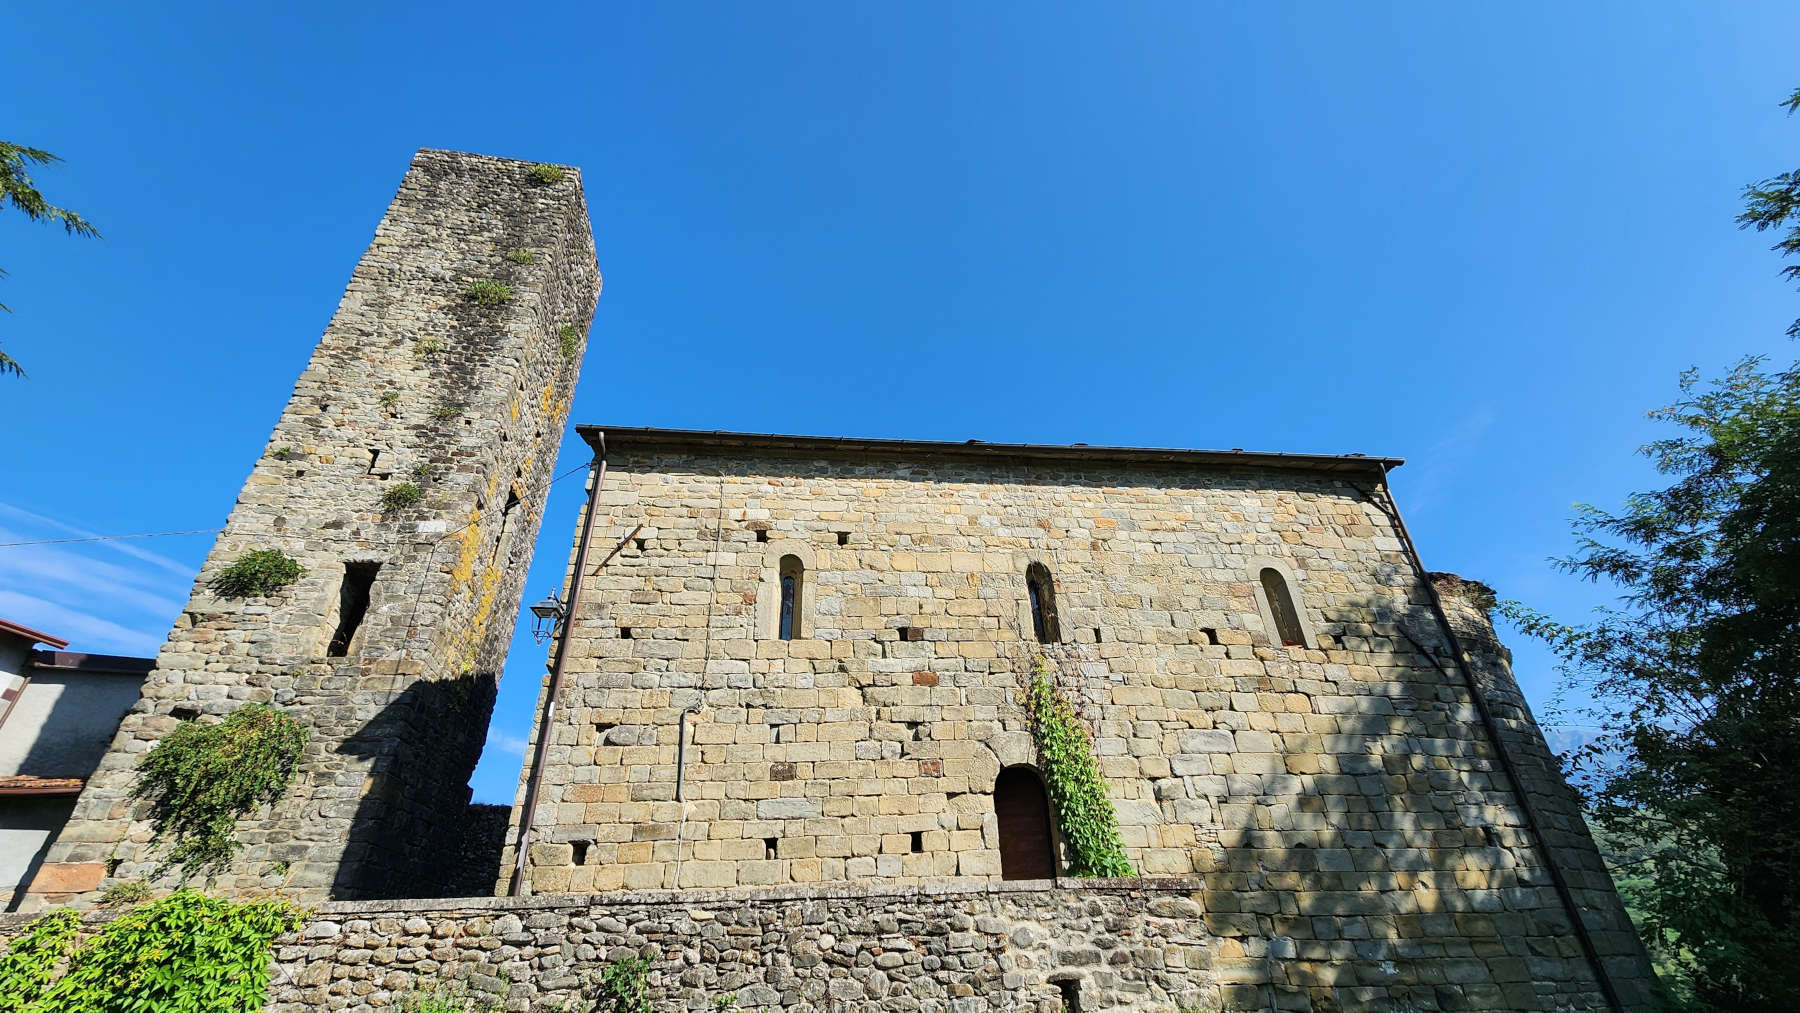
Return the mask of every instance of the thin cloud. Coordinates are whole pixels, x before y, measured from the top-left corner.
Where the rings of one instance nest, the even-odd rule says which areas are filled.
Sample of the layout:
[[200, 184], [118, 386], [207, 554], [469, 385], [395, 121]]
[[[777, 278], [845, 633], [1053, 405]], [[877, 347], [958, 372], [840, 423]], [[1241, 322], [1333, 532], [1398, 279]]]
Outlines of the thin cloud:
[[496, 729], [490, 729], [485, 744], [487, 749], [493, 750], [501, 753], [523, 756], [528, 745], [528, 739]]
[[1438, 438], [1426, 448], [1412, 473], [1407, 494], [1407, 511], [1416, 516], [1425, 514], [1441, 499], [1445, 488], [1456, 473], [1479, 446], [1498, 419], [1498, 411], [1490, 404], [1483, 404], [1441, 432]]
[[[126, 541], [91, 542], [94, 547], [121, 553], [176, 573], [190, 576], [195, 572], [195, 568]], [[0, 514], [6, 514], [77, 537], [97, 538], [104, 537], [105, 533], [95, 532], [0, 501]]]
[[0, 590], [0, 615], [70, 641], [71, 647], [90, 652], [145, 656], [153, 656], [160, 648], [164, 639], [163, 633], [131, 628], [54, 602], [11, 590]]

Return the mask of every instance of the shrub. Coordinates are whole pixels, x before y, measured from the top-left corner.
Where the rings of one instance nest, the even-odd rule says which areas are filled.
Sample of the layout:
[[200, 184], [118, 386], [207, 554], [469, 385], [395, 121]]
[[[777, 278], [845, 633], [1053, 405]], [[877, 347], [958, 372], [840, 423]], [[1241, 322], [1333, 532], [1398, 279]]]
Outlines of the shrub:
[[1064, 840], [1072, 856], [1070, 874], [1079, 877], [1118, 877], [1134, 875], [1117, 826], [1116, 813], [1091, 748], [1085, 727], [1071, 705], [1050, 680], [1043, 658], [1034, 660], [1027, 696], [1032, 732], [1042, 760], [1042, 771]]
[[382, 496], [379, 505], [382, 513], [392, 513], [418, 504], [423, 499], [423, 493], [419, 486], [412, 482], [401, 482], [390, 487]]
[[277, 549], [259, 549], [244, 554], [214, 577], [210, 584], [214, 593], [222, 597], [236, 597], [267, 596], [292, 583], [305, 573], [305, 568], [296, 560]]
[[498, 281], [490, 280], [478, 280], [471, 283], [464, 289], [463, 296], [483, 306], [496, 306], [513, 299], [514, 291], [512, 286]]
[[574, 360], [579, 352], [581, 336], [578, 330], [572, 325], [564, 325], [559, 332], [561, 354], [565, 360]]
[[434, 408], [431, 413], [433, 418], [440, 421], [445, 421], [457, 417], [458, 413], [458, 409], [451, 405], [439, 405]]
[[[72, 911], [60, 910], [34, 922], [0, 964], [0, 1010], [27, 1013], [149, 1013], [153, 1011], [206, 1011], [210, 1013], [254, 1013], [264, 1007], [270, 970], [270, 947], [274, 937], [297, 928], [304, 920], [297, 908], [276, 899], [237, 904], [186, 889], [117, 917], [74, 952], [61, 976], [51, 980], [60, 958], [46, 961], [48, 941], [68, 952], [80, 921]], [[7, 973], [23, 942], [37, 938], [38, 944], [27, 953], [27, 974], [9, 980]]]
[[600, 983], [600, 1009], [613, 1013], [651, 1013], [652, 1007], [648, 993], [647, 976], [651, 966], [650, 961], [640, 956], [633, 956], [613, 961], [603, 970]]
[[236, 821], [258, 805], [276, 802], [292, 781], [309, 734], [295, 718], [268, 704], [249, 704], [211, 725], [185, 720], [141, 759], [131, 797], [149, 801], [153, 838], [166, 857], [158, 871], [180, 865], [184, 872], [220, 869], [240, 846], [232, 837]]
[[39, 1001], [46, 988], [50, 985], [56, 968], [61, 965], [77, 942], [81, 925], [80, 916], [72, 910], [63, 907], [31, 922], [21, 934], [13, 939], [6, 953], [0, 957], [0, 1011], [7, 1013], [36, 1013], [44, 1008]]
[[380, 405], [385, 409], [391, 409], [398, 405], [400, 398], [400, 394], [396, 391], [388, 391], [381, 395], [379, 399]]
[[434, 337], [422, 339], [418, 344], [417, 348], [420, 354], [434, 354], [443, 351], [445, 346], [440, 339]]
[[528, 172], [529, 177], [534, 181], [543, 184], [553, 184], [561, 181], [565, 175], [564, 167], [545, 163], [540, 163], [532, 167]]
[[296, 455], [296, 451], [294, 447], [290, 446], [283, 446], [273, 451], [272, 456], [278, 460], [283, 461], [289, 460]]
[[535, 261], [535, 256], [533, 251], [525, 249], [517, 249], [509, 251], [505, 254], [505, 258], [512, 263], [523, 265], [532, 265]]

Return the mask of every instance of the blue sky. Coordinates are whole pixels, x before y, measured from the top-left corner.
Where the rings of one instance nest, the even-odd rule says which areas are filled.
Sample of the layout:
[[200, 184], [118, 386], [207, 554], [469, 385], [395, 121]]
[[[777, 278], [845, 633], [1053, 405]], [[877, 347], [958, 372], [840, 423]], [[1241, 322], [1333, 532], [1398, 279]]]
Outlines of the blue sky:
[[[1793, 166], [1800, 130], [1775, 104], [1795, 87], [1800, 7], [1790, 3], [1437, 5], [643, 4], [33, 4], [11, 12], [6, 140], [53, 150], [69, 163], [38, 175], [48, 196], [91, 217], [107, 239], [81, 242], [0, 213], [1, 344], [32, 376], [0, 383], [7, 481], [0, 493], [0, 541], [219, 527], [415, 148], [443, 147], [582, 165], [605, 283], [572, 420], [608, 424], [905, 437], [1386, 454], [1409, 458], [1393, 482], [1427, 561], [1573, 618], [1607, 594], [1552, 571], [1575, 501], [1609, 505], [1655, 479], [1631, 450], [1656, 433], [1642, 412], [1670, 400], [1683, 367], [1717, 373], [1742, 354], [1794, 355], [1782, 332], [1797, 310], [1765, 238], [1733, 229], [1741, 184]], [[0, 548], [0, 615], [71, 638], [74, 650], [153, 653], [184, 601], [210, 538]], [[544, 651], [518, 636], [476, 786], [478, 799], [511, 800]], [[581, 490], [573, 479], [555, 489], [527, 594], [536, 598], [559, 582]], [[1514, 638], [1520, 678], [1541, 713], [1557, 680], [1543, 651]], [[583, 459], [571, 431], [559, 469]]]

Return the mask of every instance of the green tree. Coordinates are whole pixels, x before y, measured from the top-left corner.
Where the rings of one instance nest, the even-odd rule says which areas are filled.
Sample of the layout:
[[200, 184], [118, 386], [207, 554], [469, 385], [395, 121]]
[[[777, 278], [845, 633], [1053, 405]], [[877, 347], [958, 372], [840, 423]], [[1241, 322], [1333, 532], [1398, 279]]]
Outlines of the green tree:
[[[1800, 1009], [1800, 804], [1800, 363], [1773, 372], [1751, 357], [1721, 378], [1702, 384], [1692, 369], [1681, 377], [1682, 398], [1650, 416], [1677, 427], [1677, 434], [1641, 448], [1670, 485], [1630, 496], [1616, 514], [1584, 505], [1576, 520], [1578, 551], [1558, 564], [1576, 575], [1617, 585], [1622, 597], [1585, 626], [1563, 624], [1513, 602], [1505, 610], [1524, 630], [1549, 642], [1575, 686], [1585, 690], [1603, 734], [1568, 757], [1600, 830], [1632, 853], [1630, 875], [1650, 949], [1659, 954], [1675, 1004], [1688, 1009], [1759, 1013]], [[1787, 173], [1746, 188], [1743, 227], [1789, 230], [1775, 249], [1785, 256], [1800, 254], [1800, 174]], [[1800, 266], [1789, 266], [1783, 276], [1800, 280]], [[1800, 90], [1783, 104], [1800, 109]]]
[[[42, 150], [0, 141], [0, 204], [9, 203], [33, 221], [60, 224], [68, 234], [95, 237], [101, 235], [94, 226], [77, 213], [50, 204], [36, 187], [28, 171], [31, 167], [53, 165], [62, 161], [59, 157]], [[0, 374], [26, 375], [18, 362], [0, 350]], [[0, 302], [0, 310], [11, 312], [10, 307]], [[0, 278], [6, 273], [0, 269]]]

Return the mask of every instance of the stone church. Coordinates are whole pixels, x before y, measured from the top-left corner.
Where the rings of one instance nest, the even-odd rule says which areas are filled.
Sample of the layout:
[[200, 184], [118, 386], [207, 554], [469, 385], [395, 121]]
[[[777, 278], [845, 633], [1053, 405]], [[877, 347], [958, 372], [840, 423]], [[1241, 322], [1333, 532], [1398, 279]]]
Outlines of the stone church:
[[[1425, 569], [1386, 482], [1397, 459], [1230, 451], [936, 442], [577, 426], [595, 455], [560, 600], [545, 609], [556, 633], [503, 853], [479, 850], [494, 897], [459, 896], [448, 871], [468, 862], [468, 777], [480, 749], [601, 283], [578, 172], [430, 149], [419, 153], [250, 477], [134, 707], [31, 888], [35, 902], [89, 905], [107, 884], [156, 874], [148, 828], [128, 797], [137, 759], [183, 719], [211, 720], [251, 701], [277, 703], [311, 727], [310, 754], [287, 798], [239, 823], [243, 850], [215, 887], [235, 895], [283, 894], [318, 906], [301, 937], [278, 947], [274, 1009], [379, 1010], [422, 974], [509, 981], [507, 1009], [549, 1009], [582, 996], [609, 959], [650, 956], [657, 1009], [700, 1009], [721, 1001], [798, 1010], [1650, 1010], [1648, 963], [1488, 621], [1482, 585]], [[1023, 699], [1033, 669], [1044, 671], [1085, 723], [1134, 876], [1075, 880]], [[269, 598], [223, 599], [210, 579], [246, 550], [279, 547], [307, 567], [302, 580]], [[418, 503], [395, 508], [385, 494], [402, 481], [422, 489]]]

